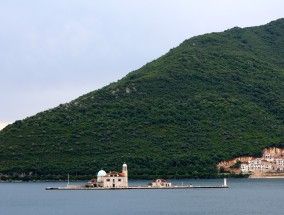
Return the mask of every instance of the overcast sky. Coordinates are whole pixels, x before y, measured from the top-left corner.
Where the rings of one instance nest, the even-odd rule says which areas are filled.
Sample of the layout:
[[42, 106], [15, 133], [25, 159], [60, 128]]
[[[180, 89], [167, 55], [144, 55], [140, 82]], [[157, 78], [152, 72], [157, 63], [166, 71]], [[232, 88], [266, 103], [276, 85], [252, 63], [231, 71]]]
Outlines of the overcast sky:
[[0, 0], [0, 129], [5, 125], [70, 101], [84, 94], [104, 86], [120, 79], [130, 72], [157, 58], [190, 37], [206, 33], [223, 31], [236, 26], [245, 27], [260, 25], [284, 17], [284, 0], [278, 0], [123, 0]]

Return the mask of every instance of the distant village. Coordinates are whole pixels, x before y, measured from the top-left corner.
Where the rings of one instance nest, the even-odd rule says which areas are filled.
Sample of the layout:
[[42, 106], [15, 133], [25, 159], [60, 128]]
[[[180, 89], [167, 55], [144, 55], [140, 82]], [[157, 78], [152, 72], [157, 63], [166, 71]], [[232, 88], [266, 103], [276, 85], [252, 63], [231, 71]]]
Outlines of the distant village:
[[282, 149], [273, 147], [271, 148], [264, 149], [262, 157], [258, 158], [252, 157], [240, 157], [227, 161], [223, 161], [218, 164], [217, 167], [220, 171], [222, 169], [229, 172], [234, 173], [239, 173], [256, 175], [260, 175], [280, 173], [284, 173], [284, 149]]

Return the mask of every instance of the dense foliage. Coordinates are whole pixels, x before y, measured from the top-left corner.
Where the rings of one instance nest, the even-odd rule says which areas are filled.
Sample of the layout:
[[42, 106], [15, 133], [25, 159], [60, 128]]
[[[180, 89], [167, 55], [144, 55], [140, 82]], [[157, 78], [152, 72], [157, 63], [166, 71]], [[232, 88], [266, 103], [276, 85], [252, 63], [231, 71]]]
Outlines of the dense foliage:
[[88, 93], [71, 102], [14, 123], [0, 132], [0, 172], [17, 178], [18, 174], [25, 173], [25, 178], [60, 179], [67, 172], [78, 178], [95, 176], [99, 169], [112, 170], [120, 170], [122, 163], [127, 162], [131, 178], [153, 178], [157, 176], [168, 178], [191, 178], [201, 177], [206, 178], [216, 176], [216, 163], [239, 156], [259, 156], [263, 148], [270, 146], [283, 147], [284, 85], [284, 20], [281, 19], [262, 26], [241, 29], [236, 27], [221, 33], [212, 33], [190, 38], [158, 59], [129, 74], [121, 80], [96, 91]]

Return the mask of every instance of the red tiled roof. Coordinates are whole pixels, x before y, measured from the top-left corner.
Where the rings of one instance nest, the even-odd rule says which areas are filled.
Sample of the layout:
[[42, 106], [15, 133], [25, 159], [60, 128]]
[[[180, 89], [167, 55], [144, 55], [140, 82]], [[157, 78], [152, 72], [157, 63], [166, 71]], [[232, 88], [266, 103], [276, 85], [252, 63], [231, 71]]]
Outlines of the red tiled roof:
[[120, 177], [125, 177], [125, 174], [124, 173], [120, 173], [115, 171], [111, 171], [111, 172], [106, 174], [105, 177], [110, 177], [110, 175], [118, 175]]

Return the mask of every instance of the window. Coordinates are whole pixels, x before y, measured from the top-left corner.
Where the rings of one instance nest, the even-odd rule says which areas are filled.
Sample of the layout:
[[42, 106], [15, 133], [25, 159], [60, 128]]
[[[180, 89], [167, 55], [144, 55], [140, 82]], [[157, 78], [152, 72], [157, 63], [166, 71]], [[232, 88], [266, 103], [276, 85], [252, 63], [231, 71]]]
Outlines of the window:
[[109, 182], [110, 180], [111, 179], [107, 179], [105, 180]]
[[122, 179], [118, 179], [119, 183], [121, 180]]

